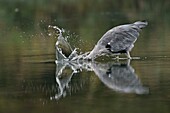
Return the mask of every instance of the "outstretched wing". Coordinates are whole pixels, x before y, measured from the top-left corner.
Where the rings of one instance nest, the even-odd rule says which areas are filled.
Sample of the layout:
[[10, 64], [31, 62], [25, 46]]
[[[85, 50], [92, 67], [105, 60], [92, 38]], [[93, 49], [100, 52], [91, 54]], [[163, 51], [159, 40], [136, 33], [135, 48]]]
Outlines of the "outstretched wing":
[[104, 46], [110, 50], [110, 51], [114, 53], [122, 51], [130, 51], [133, 47], [134, 42], [136, 41], [138, 36], [139, 36], [139, 32], [141, 29], [142, 28], [146, 26], [147, 24], [147, 22], [142, 22], [138, 21], [140, 22], [136, 22], [132, 24], [122, 25], [115, 27], [110, 30], [104, 34], [102, 38], [98, 41], [98, 44], [100, 44]]

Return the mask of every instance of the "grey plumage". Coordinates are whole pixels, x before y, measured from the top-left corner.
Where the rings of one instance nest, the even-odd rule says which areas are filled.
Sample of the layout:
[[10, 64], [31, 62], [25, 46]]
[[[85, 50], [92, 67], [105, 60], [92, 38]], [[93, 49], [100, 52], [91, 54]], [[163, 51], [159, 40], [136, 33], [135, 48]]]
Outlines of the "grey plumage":
[[137, 39], [142, 28], [144, 28], [148, 23], [145, 21], [138, 21], [132, 24], [121, 25], [113, 28], [106, 32], [102, 37], [97, 43], [97, 44], [87, 57], [88, 58], [94, 58], [98, 55], [107, 54], [116, 54], [125, 53], [130, 60], [131, 58], [129, 52], [131, 51], [134, 46], [134, 44]]

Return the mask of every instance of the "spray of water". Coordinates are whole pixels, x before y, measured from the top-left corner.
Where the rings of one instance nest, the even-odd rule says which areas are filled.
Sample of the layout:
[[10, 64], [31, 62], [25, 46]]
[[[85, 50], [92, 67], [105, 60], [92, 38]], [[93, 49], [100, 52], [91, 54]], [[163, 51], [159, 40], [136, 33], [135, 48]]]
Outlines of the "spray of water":
[[59, 60], [74, 61], [84, 60], [89, 53], [89, 52], [84, 53], [79, 50], [81, 49], [77, 48], [73, 48], [70, 44], [68, 40], [69, 38], [73, 38], [75, 37], [71, 37], [70, 34], [69, 34], [63, 29], [58, 28], [60, 27], [54, 26], [49, 25], [48, 27], [50, 31], [51, 32], [47, 35], [57, 37], [57, 40], [55, 45], [56, 47], [56, 59]]

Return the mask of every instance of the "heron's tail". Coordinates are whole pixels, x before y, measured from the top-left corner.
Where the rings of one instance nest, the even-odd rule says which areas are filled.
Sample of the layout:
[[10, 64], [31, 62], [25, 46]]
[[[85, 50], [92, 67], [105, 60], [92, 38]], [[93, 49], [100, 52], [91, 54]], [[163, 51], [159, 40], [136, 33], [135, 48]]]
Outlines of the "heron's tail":
[[147, 26], [148, 24], [148, 22], [146, 21], [136, 21], [138, 22], [133, 23], [141, 29]]

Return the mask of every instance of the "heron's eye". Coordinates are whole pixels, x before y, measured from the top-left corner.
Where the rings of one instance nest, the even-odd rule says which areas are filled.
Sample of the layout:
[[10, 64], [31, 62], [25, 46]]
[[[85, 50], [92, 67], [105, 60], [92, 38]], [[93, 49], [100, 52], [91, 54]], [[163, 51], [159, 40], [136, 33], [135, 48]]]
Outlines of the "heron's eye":
[[111, 47], [108, 43], [105, 47], [109, 49], [111, 48]]

